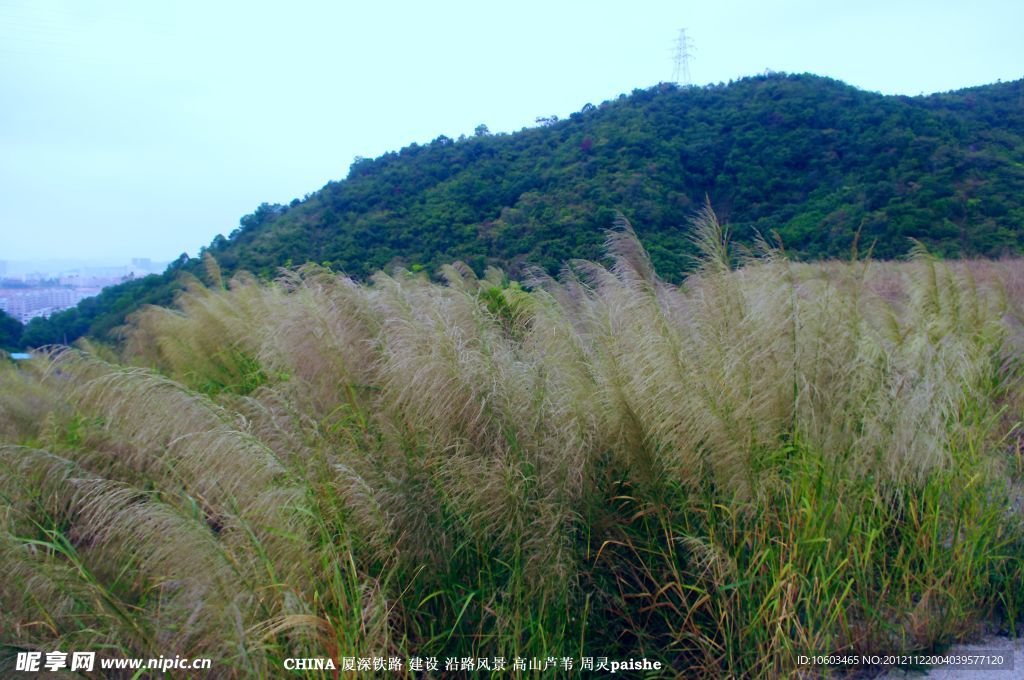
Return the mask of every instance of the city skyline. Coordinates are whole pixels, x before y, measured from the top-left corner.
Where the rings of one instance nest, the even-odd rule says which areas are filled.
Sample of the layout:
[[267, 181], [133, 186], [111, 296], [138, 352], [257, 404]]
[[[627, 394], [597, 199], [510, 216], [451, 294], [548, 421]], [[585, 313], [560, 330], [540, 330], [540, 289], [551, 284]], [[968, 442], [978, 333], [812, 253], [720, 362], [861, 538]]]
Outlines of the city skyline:
[[162, 272], [170, 262], [155, 261], [151, 258], [136, 257], [125, 263], [117, 258], [95, 259], [62, 259], [14, 261], [0, 260], [0, 310], [25, 324], [37, 317], [47, 317], [52, 314], [75, 306], [84, 299], [97, 295], [105, 288], [134, 278]]
[[46, 258], [24, 259], [0, 259], [0, 279], [7, 277], [23, 277], [37, 275], [47, 275], [53, 277], [76, 271], [80, 273], [96, 273], [97, 270], [124, 269], [124, 274], [133, 268], [138, 272], [161, 273], [171, 261], [147, 257], [118, 258], [110, 257], [107, 258]]

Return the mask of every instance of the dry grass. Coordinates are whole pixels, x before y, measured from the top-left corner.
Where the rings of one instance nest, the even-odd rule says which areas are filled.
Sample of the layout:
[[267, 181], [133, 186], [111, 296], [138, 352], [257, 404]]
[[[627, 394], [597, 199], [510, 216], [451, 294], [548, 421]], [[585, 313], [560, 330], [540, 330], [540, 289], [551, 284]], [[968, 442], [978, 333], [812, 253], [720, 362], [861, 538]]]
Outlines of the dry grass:
[[557, 280], [536, 273], [527, 290], [491, 270], [482, 280], [460, 264], [446, 269], [447, 286], [405, 271], [377, 275], [369, 286], [309, 265], [268, 284], [240, 275], [225, 286], [214, 261], [208, 262], [209, 289], [194, 281], [173, 310], [148, 307], [130, 320], [116, 364], [109, 349], [57, 350], [26, 368], [0, 368], [0, 561], [10, 575], [0, 589], [0, 629], [6, 649], [101, 648], [129, 656], [212, 656], [222, 676], [275, 676], [285, 656], [644, 656], [662, 659], [678, 674], [777, 677], [795, 672], [795, 655], [808, 651], [890, 651], [936, 649], [990, 619], [1014, 626], [1021, 612], [1020, 436], [1023, 263], [1018, 261], [941, 263], [921, 254], [912, 262], [795, 263], [768, 247], [740, 267], [710, 210], [694, 231], [704, 257], [679, 288], [660, 281], [628, 223], [609, 236], [610, 266], [571, 261]]

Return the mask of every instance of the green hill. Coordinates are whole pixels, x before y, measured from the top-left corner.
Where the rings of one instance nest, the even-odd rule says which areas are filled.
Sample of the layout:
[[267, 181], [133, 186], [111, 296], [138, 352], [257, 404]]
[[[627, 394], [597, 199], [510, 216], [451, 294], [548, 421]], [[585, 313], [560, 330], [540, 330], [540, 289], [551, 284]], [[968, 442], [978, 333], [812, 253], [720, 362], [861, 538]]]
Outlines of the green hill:
[[[491, 263], [516, 274], [525, 263], [553, 270], [568, 258], [599, 258], [605, 230], [619, 211], [632, 221], [659, 271], [674, 281], [688, 267], [687, 219], [708, 199], [741, 242], [775, 229], [788, 252], [801, 259], [848, 255], [855, 243], [884, 259], [903, 255], [917, 238], [940, 256], [997, 255], [1024, 251], [1024, 80], [920, 97], [882, 96], [818, 76], [771, 74], [715, 86], [682, 88], [664, 84], [594, 106], [588, 104], [565, 120], [544, 119], [538, 127], [511, 134], [489, 134], [483, 125], [472, 138], [444, 138], [352, 163], [348, 177], [287, 206], [263, 204], [227, 237], [217, 236], [208, 249], [227, 274], [242, 269], [271, 277], [279, 266], [316, 260], [360, 278], [393, 264], [430, 270], [458, 258], [479, 271]], [[172, 299], [180, 271], [201, 272], [201, 260], [182, 258], [164, 274], [105, 291], [98, 299], [27, 327], [23, 340], [30, 345], [69, 340], [83, 334], [104, 335], [142, 302], [165, 304]]]

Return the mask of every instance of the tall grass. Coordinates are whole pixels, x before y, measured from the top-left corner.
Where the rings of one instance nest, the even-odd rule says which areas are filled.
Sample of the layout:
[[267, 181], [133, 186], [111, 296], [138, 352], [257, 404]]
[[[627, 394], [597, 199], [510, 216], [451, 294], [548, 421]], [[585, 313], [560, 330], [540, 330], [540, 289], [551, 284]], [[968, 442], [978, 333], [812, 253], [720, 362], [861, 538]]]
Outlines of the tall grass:
[[609, 263], [569, 262], [557, 280], [536, 272], [523, 288], [492, 269], [482, 280], [461, 264], [445, 269], [446, 286], [411, 272], [380, 273], [366, 286], [313, 265], [285, 272], [271, 284], [242, 275], [225, 284], [211, 261], [209, 288], [194, 280], [173, 309], [147, 308], [130, 319], [119, 348], [56, 349], [26, 368], [0, 367], [0, 560], [8, 576], [0, 586], [0, 629], [8, 666], [17, 650], [92, 649], [130, 656], [211, 656], [223, 677], [274, 676], [286, 656], [645, 657], [666, 663], [664, 675], [776, 677], [794, 674], [802, 653], [932, 651], [993, 624], [1015, 631], [1024, 605], [1020, 428], [1023, 266], [1019, 261], [942, 263], [922, 252], [911, 262], [794, 263], [767, 245], [757, 257], [737, 256], [709, 210], [694, 228], [703, 258], [681, 287], [660, 281], [628, 223], [609, 235]]

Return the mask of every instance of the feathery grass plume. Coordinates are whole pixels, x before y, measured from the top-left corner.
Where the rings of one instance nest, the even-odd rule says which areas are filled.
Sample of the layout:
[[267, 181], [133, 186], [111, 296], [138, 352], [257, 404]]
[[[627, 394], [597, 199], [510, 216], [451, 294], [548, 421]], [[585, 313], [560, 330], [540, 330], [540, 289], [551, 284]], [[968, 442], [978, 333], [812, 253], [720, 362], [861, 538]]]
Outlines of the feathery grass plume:
[[[527, 508], [522, 502], [533, 494], [527, 490], [535, 485], [542, 494], [557, 493], [565, 470], [550, 469], [555, 489], [546, 490], [546, 480], [540, 478], [539, 459], [550, 449], [536, 439], [538, 433], [528, 410], [533, 402], [535, 383], [531, 380], [529, 364], [521, 360], [515, 347], [479, 300], [471, 293], [473, 287], [436, 289], [415, 280], [378, 276], [375, 302], [384, 320], [382, 327], [381, 401], [423, 448], [429, 468], [425, 472], [445, 489], [444, 503], [470, 521], [469, 530], [511, 552], [525, 534], [526, 526], [552, 520], [540, 507]], [[551, 558], [537, 555], [530, 559], [538, 566], [546, 564], [550, 573]], [[534, 534], [537, 538], [558, 536], [545, 529]]]
[[623, 215], [619, 214], [616, 218], [613, 228], [606, 233], [605, 248], [614, 261], [613, 270], [620, 280], [632, 280], [639, 284], [654, 286], [657, 281], [657, 277], [647, 252], [642, 246], [631, 224]]
[[232, 280], [231, 290], [209, 289], [194, 280], [177, 299], [178, 310], [149, 306], [132, 315], [127, 326], [121, 330], [126, 339], [125, 355], [131, 362], [158, 369], [188, 386], [208, 394], [217, 394], [224, 391], [246, 393], [267, 382], [268, 378], [256, 359], [259, 347], [258, 321], [270, 317], [275, 290], [262, 288], [251, 278], [237, 277]]
[[224, 285], [220, 265], [210, 252], [204, 252], [202, 257], [205, 272], [208, 280], [208, 285], [216, 289], [223, 289]]
[[[301, 489], [284, 481], [285, 471], [268, 447], [228, 425], [225, 413], [201, 396], [190, 393], [168, 379], [137, 369], [115, 368], [69, 350], [56, 357], [54, 369], [75, 382], [67, 397], [81, 412], [100, 419], [121, 444], [117, 463], [126, 464], [174, 496], [183, 493], [199, 502], [208, 521], [231, 545], [257, 545], [264, 567], [285, 575], [299, 563], [302, 546], [289, 537], [301, 529], [294, 508], [301, 498]], [[176, 413], [175, 419], [166, 418], [166, 413]]]
[[[991, 311], [980, 304], [975, 283], [947, 280], [931, 294], [932, 305], [923, 305], [911, 294], [899, 308], [865, 294], [862, 276], [847, 268], [838, 280], [824, 271], [795, 267], [781, 260], [750, 263], [741, 271], [729, 273], [721, 256], [689, 281], [685, 295], [660, 295], [678, 325], [679, 345], [700, 360], [687, 366], [684, 352], [654, 354], [655, 338], [666, 336], [664, 323], [651, 323], [659, 310], [617, 294], [623, 287], [596, 267], [583, 267], [595, 293], [587, 296], [605, 303], [595, 321], [610, 331], [590, 334], [606, 351], [597, 353], [607, 392], [620, 400], [605, 402], [601, 411], [627, 413], [638, 433], [623, 446], [630, 451], [687, 432], [678, 426], [699, 413], [698, 423], [719, 425], [692, 440], [692, 449], [677, 438], [672, 449], [700, 451], [700, 461], [714, 472], [715, 488], [743, 495], [746, 479], [758, 482], [764, 499], [756, 504], [758, 514], [791, 477], [775, 453], [783, 442], [796, 437], [832, 458], [828, 464], [873, 471], [879, 479], [918, 483], [950, 464], [949, 454], [967, 443], [956, 435], [963, 418], [963, 395], [973, 409], [988, 398], [972, 391], [992, 371], [991, 356], [975, 352], [966, 326], [958, 321], [968, 309], [973, 331], [980, 331], [981, 346], [998, 347], [999, 331]], [[784, 656], [760, 657], [756, 647], [743, 652], [754, 661], [726, 658], [728, 668], [754, 663], [758, 673], [781, 673], [792, 660]], [[912, 316], [919, 307], [925, 317], [895, 329], [896, 344], [877, 321]], [[841, 602], [816, 598], [826, 619], [834, 625]], [[889, 502], [865, 488], [867, 496], [850, 502], [871, 504]], [[650, 423], [673, 423], [675, 428], [655, 438]], [[708, 538], [716, 554], [735, 554], [733, 549]], [[745, 616], [743, 600], [733, 600], [731, 617]], [[925, 341], [935, 339], [938, 327], [946, 342], [935, 348]], [[682, 407], [674, 414], [657, 411], [662, 403]], [[653, 387], [662, 376], [672, 376], [663, 392]], [[765, 474], [779, 478], [779, 485], [764, 486]], [[761, 650], [775, 650], [779, 642], [772, 637]], [[691, 460], [678, 468], [689, 471], [701, 469]], [[733, 641], [750, 637], [736, 628]], [[628, 371], [617, 367], [619, 362], [633, 362]], [[922, 644], [919, 637], [898, 644]], [[822, 361], [834, 362], [823, 372]], [[945, 318], [927, 321], [938, 313]], [[654, 573], [648, 565], [639, 571]]]
[[314, 265], [307, 265], [294, 271], [283, 271], [274, 286], [282, 292], [268, 306], [268, 316], [262, 320], [262, 345], [258, 355], [259, 362], [279, 375], [294, 377], [291, 398], [295, 404], [321, 417], [360, 418], [372, 402], [371, 394], [376, 387], [374, 346], [379, 330], [379, 321], [371, 310], [368, 292], [351, 280]]
[[[636, 257], [638, 242], [627, 247], [635, 255], [618, 257], [615, 273], [593, 265], [583, 268], [589, 280], [587, 326], [602, 382], [601, 395], [609, 400], [601, 411], [625, 418], [612, 425], [622, 438], [621, 449], [643, 457], [634, 461], [654, 479], [668, 473], [695, 483], [709, 466], [721, 482], [737, 488], [748, 486], [746, 456], [755, 446], [770, 443], [779, 431], [772, 428], [789, 419], [792, 399], [792, 345], [789, 341], [787, 300], [772, 293], [780, 271], [767, 266], [752, 273], [740, 272], [734, 276], [710, 266], [687, 283], [688, 294], [659, 282], [646, 294], [637, 290], [633, 282], [644, 279], [643, 260]], [[772, 276], [770, 285], [742, 285], [746, 276]], [[780, 338], [787, 346], [775, 347], [765, 342], [765, 338]], [[631, 243], [626, 231], [616, 241], [621, 247]], [[642, 270], [629, 274], [629, 262], [637, 262]]]
[[611, 265], [571, 261], [557, 280], [535, 271], [522, 288], [493, 269], [480, 279], [458, 262], [445, 270], [446, 285], [400, 270], [362, 284], [315, 265], [283, 271], [272, 283], [239, 274], [227, 285], [191, 283], [172, 310], [144, 309], [124, 328], [123, 366], [107, 351], [56, 350], [24, 367], [0, 366], [0, 439], [17, 445], [0, 449], [0, 560], [11, 576], [0, 587], [0, 640], [9, 649], [100, 648], [129, 656], [168, 652], [223, 659], [219, 676], [273, 677], [288, 656], [515, 657], [594, 656], [658, 658], [674, 673], [697, 677], [786, 677], [798, 673], [797, 655], [813, 650], [859, 653], [934, 650], [991, 619], [1013, 628], [1024, 610], [1024, 523], [1021, 518], [1022, 310], [1023, 268], [1017, 261], [944, 263], [921, 254], [913, 262], [796, 263], [765, 242], [753, 256], [734, 249], [709, 206], [696, 220], [699, 265], [680, 287], [660, 281], [632, 227], [623, 219], [607, 238]]
[[696, 263], [700, 269], [706, 272], [726, 272], [732, 269], [733, 259], [730, 250], [730, 237], [728, 228], [720, 223], [708, 199], [704, 206], [691, 221], [691, 241], [698, 253]]
[[[78, 468], [73, 462], [45, 452], [19, 447], [0, 448], [4, 471], [0, 481], [6, 502], [13, 504], [15, 525], [8, 527], [9, 549], [20, 544], [19, 564], [24, 569], [32, 558], [50, 565], [51, 572], [67, 564], [62, 577], [74, 581], [69, 586], [81, 594], [72, 602], [54, 602], [46, 595], [50, 584], [36, 584], [31, 596], [20, 602], [21, 607], [41, 607], [34, 614], [45, 619], [63, 614], [70, 625], [81, 615], [83, 624], [93, 620], [101, 631], [112, 624], [121, 632], [116, 643], [140, 656], [158, 654], [158, 643], [175, 650], [202, 648], [211, 643], [221, 654], [230, 650], [220, 645], [224, 634], [232, 629], [225, 617], [236, 594], [236, 576], [215, 547], [206, 528], [129, 486], [103, 479]], [[174, 619], [173, 611], [181, 609], [173, 625], [160, 629], [135, 613], [148, 598], [159, 603], [152, 611]], [[116, 566], [136, 572], [146, 580], [116, 584]], [[21, 486], [31, 479], [28, 490]], [[22, 583], [31, 585], [31, 576]]]
[[35, 362], [24, 362], [29, 365], [17, 366], [7, 361], [0, 361], [0, 443], [29, 443], [34, 441], [40, 436], [49, 414], [64, 407], [61, 400], [49, 389], [40, 384], [39, 377], [40, 366]]
[[[64, 487], [49, 482], [51, 505], [43, 510], [30, 499], [15, 503], [13, 491], [4, 495], [20, 517], [52, 517], [56, 524], [70, 523], [70, 533], [47, 534], [46, 541], [73, 563], [84, 565], [74, 569], [99, 591], [97, 598], [114, 608], [120, 617], [155, 626], [155, 631], [180, 631], [180, 636], [154, 638], [152, 629], [144, 645], [137, 630], [130, 644], [121, 636], [122, 654], [141, 656], [176, 651], [186, 656], [213, 649], [224, 662], [255, 670], [259, 665], [261, 644], [246, 639], [236, 622], [245, 627], [275, 616], [315, 611], [316, 594], [309, 578], [322, 571], [316, 547], [302, 542], [310, 527], [297, 516], [307, 513], [299, 490], [282, 485], [277, 465], [256, 442], [222, 427], [217, 409], [198, 396], [188, 397], [179, 386], [135, 370], [118, 370], [68, 351], [56, 358], [49, 384], [71, 391], [72, 402], [83, 408], [105, 407], [99, 410], [106, 427], [127, 441], [118, 454], [135, 457], [135, 466], [148, 472], [148, 480], [161, 480], [155, 490], [144, 492], [84, 470], [77, 471]], [[10, 488], [23, 487], [30, 470], [42, 470], [39, 456], [16, 449]], [[108, 590], [122, 587], [106, 581], [119, 573], [138, 573], [137, 591], [121, 604]], [[97, 468], [102, 461], [96, 451], [70, 450]], [[154, 607], [145, 617], [139, 613], [142, 600]], [[164, 413], [178, 412], [180, 420], [168, 420]], [[217, 564], [200, 564], [208, 553]], [[195, 429], [193, 433], [178, 434], [183, 427]], [[109, 630], [110, 624], [96, 624], [98, 630]], [[103, 564], [102, 573], [92, 562]]]

